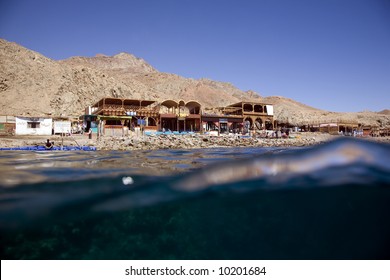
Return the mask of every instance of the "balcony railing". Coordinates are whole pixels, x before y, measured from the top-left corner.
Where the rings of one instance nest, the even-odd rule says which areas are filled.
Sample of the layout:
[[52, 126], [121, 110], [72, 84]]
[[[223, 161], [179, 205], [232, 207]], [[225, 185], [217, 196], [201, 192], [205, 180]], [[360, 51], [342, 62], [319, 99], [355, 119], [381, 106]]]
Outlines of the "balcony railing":
[[159, 112], [157, 107], [153, 107], [155, 108], [149, 108], [131, 105], [125, 105], [125, 106], [113, 104], [106, 104], [102, 106], [100, 106], [93, 112], [94, 114], [109, 115], [128, 115], [128, 112], [135, 112], [134, 116], [135, 115], [144, 116], [157, 116]]

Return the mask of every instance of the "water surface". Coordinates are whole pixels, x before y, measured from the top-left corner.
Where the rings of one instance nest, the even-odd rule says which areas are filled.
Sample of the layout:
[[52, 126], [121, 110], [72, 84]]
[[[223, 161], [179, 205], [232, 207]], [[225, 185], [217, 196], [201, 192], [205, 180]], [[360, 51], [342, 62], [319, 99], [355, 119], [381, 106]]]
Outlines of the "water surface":
[[236, 259], [388, 259], [390, 255], [390, 225], [388, 217], [390, 210], [390, 146], [347, 138], [323, 145], [307, 148], [227, 148], [188, 150], [118, 151], [54, 151], [50, 152], [18, 151], [0, 151], [0, 207], [1, 253], [2, 259]]

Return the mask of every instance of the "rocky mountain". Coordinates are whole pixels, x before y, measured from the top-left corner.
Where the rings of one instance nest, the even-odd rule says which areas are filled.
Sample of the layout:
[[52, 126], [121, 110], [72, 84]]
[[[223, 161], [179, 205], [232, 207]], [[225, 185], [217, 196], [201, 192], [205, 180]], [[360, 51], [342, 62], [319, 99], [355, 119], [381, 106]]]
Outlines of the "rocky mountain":
[[135, 76], [141, 74], [158, 73], [158, 71], [142, 59], [127, 53], [121, 53], [114, 56], [107, 56], [102, 54], [98, 54], [94, 57], [72, 57], [66, 60], [59, 61], [60, 63], [71, 66], [75, 67], [79, 66], [83, 67], [94, 68], [104, 71], [114, 76]]
[[390, 115], [390, 110], [388, 109], [384, 109], [386, 110], [383, 110], [377, 113], [381, 114]]
[[[159, 72], [143, 60], [127, 53], [121, 53], [112, 57], [100, 55], [91, 58], [75, 57], [65, 60], [59, 62], [64, 66], [84, 68], [86, 67], [106, 73], [109, 77], [114, 77], [130, 87], [137, 89], [137, 93], [141, 93], [142, 98], [162, 101], [168, 99], [182, 99], [186, 101], [196, 99], [206, 106], [215, 106], [215, 104], [223, 104], [225, 105], [239, 101], [238, 97], [247, 94], [230, 84], [204, 79], [197, 80], [186, 78], [173, 74]], [[143, 85], [145, 89], [136, 88], [136, 85]], [[258, 94], [255, 98], [259, 98]]]
[[49, 59], [38, 53], [22, 47], [14, 43], [10, 43], [0, 39], [0, 115], [20, 115], [41, 116], [45, 115], [60, 116], [78, 116], [84, 112], [85, 107], [105, 96], [124, 97], [131, 94], [135, 97], [140, 97], [140, 92], [145, 92], [147, 89], [144, 85], [134, 82], [131, 87], [121, 81], [98, 70], [93, 68], [77, 66], [68, 66], [56, 61]]
[[[54, 61], [38, 53], [11, 42], [0, 39], [0, 115], [23, 115], [38, 116], [43, 115], [62, 116], [78, 116], [84, 112], [84, 108], [104, 97], [140, 98], [160, 101], [168, 99], [199, 100], [205, 106], [225, 105], [239, 101], [238, 96], [246, 96], [247, 94], [230, 84], [206, 80], [199, 80], [184, 78], [177, 75], [159, 72], [143, 60], [130, 54], [122, 53], [111, 57], [99, 54], [95, 57], [74, 57], [60, 61]], [[247, 95], [253, 97], [253, 93]]]
[[354, 120], [366, 124], [385, 126], [390, 124], [390, 116], [387, 110], [377, 113], [372, 112], [352, 113], [334, 113], [317, 109], [283, 97], [262, 97], [254, 91], [242, 91], [230, 83], [214, 81], [207, 79], [194, 79], [186, 78], [173, 74], [160, 72], [142, 59], [126, 53], [121, 53], [115, 56], [97, 55], [93, 57], [72, 57], [66, 60], [56, 61], [48, 58], [34, 51], [25, 48], [15, 43], [0, 39], [0, 115], [55, 116], [79, 116], [84, 112], [84, 108], [94, 103], [104, 97], [138, 98], [162, 101], [168, 99], [197, 100], [205, 107], [225, 106], [243, 100], [257, 100], [274, 104], [275, 118], [281, 122], [286, 122], [297, 124], [338, 119]]

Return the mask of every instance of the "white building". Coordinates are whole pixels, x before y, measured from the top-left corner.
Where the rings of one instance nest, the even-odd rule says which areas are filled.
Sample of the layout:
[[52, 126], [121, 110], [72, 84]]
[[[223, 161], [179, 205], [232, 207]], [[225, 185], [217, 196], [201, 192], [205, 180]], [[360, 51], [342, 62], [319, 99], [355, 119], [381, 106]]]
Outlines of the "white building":
[[15, 117], [15, 121], [16, 125], [15, 134], [18, 135], [52, 135], [52, 118], [38, 117]]

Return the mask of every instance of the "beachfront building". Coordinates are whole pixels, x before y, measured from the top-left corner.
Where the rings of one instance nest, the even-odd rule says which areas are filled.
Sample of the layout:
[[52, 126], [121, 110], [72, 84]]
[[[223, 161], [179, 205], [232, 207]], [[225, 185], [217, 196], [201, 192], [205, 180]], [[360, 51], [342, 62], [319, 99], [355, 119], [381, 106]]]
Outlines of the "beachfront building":
[[72, 129], [72, 122], [70, 117], [53, 117], [53, 134], [68, 135], [69, 135], [73, 132]]
[[274, 130], [273, 105], [267, 104], [251, 101], [243, 101], [227, 106], [232, 109], [236, 108], [237, 112], [241, 113], [243, 117], [244, 125], [248, 127], [252, 130]]
[[[361, 126], [359, 123], [355, 122], [348, 121], [348, 122], [343, 121], [339, 121], [338, 123], [337, 121], [337, 130], [339, 134], [352, 135], [356, 136], [356, 133], [361, 131]], [[320, 127], [320, 131], [323, 132], [329, 132], [328, 133], [332, 134], [332, 129], [331, 131], [330, 126], [328, 131], [326, 131], [326, 129], [323, 130], [323, 127]]]
[[213, 108], [208, 108], [202, 115], [202, 131], [212, 134], [218, 135], [222, 133], [238, 133], [242, 132], [243, 128], [243, 118], [241, 110], [234, 107], [217, 107]]
[[187, 102], [181, 100], [177, 101], [173, 100], [166, 100], [161, 102], [159, 106], [159, 130], [166, 131], [180, 131], [178, 132], [188, 131], [199, 132], [201, 129], [201, 117], [202, 107], [200, 103], [192, 100]]
[[224, 107], [216, 107], [203, 110], [202, 106], [199, 102], [192, 100], [186, 102], [183, 100], [165, 100], [159, 103], [151, 100], [144, 100], [113, 98], [103, 98], [89, 108], [88, 113], [83, 117], [97, 118], [99, 134], [104, 135], [121, 136], [127, 134], [126, 130], [135, 130], [140, 127], [145, 131], [199, 132], [208, 132], [217, 134], [224, 133], [238, 133], [262, 130], [273, 130], [274, 126], [273, 111], [273, 105], [250, 101], [244, 101]]
[[16, 117], [15, 118], [15, 135], [52, 135], [52, 118], [44, 117], [30, 117], [18, 116]]
[[361, 124], [357, 123], [357, 122], [341, 120], [332, 120], [328, 121], [315, 123], [312, 123], [306, 126], [307, 127], [306, 131], [317, 132], [327, 133], [337, 135], [337, 134], [344, 135], [352, 135], [357, 133], [358, 132], [362, 134], [362, 128]]
[[225, 107], [217, 107], [206, 109], [202, 116], [202, 122], [203, 130], [211, 132], [216, 130], [218, 134], [223, 133], [231, 132], [238, 133], [262, 130], [273, 130], [274, 126], [273, 109], [273, 105], [250, 101], [243, 101], [241, 102], [235, 103]]
[[102, 135], [121, 136], [126, 135], [128, 130], [132, 130], [142, 127], [143, 130], [157, 130], [159, 121], [159, 106], [156, 106], [156, 101], [148, 100], [125, 99], [117, 98], [103, 98], [93, 105], [91, 107], [91, 114], [96, 117], [98, 124], [98, 134]]

